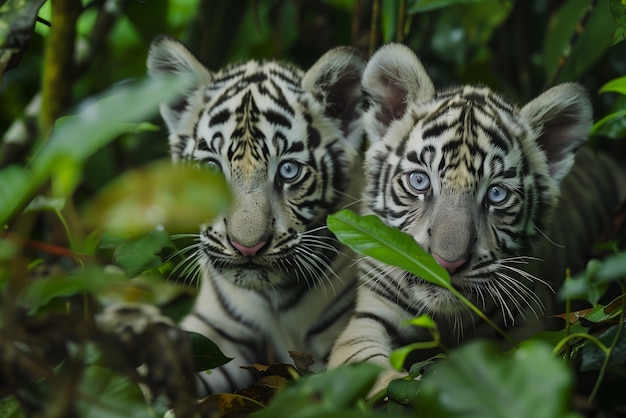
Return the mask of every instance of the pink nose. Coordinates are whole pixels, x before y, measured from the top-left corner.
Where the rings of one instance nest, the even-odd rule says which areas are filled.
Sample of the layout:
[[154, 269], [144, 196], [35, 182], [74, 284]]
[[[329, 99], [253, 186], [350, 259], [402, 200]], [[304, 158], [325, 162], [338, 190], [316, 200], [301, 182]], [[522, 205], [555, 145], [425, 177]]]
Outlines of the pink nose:
[[446, 260], [435, 253], [432, 254], [432, 255], [438, 263], [450, 273], [454, 273], [457, 269], [467, 262], [467, 259], [463, 258], [454, 261], [450, 261]]
[[242, 245], [234, 241], [231, 241], [231, 243], [235, 249], [243, 255], [246, 256], [253, 256], [257, 254], [259, 250], [260, 250], [265, 246], [266, 242], [267, 241], [262, 241], [258, 243], [253, 246], [249, 247]]

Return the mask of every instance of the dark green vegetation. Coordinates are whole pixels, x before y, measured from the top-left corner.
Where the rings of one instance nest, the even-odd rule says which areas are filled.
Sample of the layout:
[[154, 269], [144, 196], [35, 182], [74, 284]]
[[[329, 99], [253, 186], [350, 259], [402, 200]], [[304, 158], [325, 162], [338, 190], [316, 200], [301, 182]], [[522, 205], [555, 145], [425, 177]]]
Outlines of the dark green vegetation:
[[[0, 7], [0, 226], [0, 398], [0, 416], [75, 417], [164, 416], [168, 399], [180, 417], [195, 412], [187, 394], [188, 381], [177, 376], [191, 369], [184, 346], [154, 338], [117, 345], [93, 323], [100, 305], [120, 300], [155, 304], [174, 319], [184, 314], [194, 293], [174, 267], [183, 257], [175, 252], [182, 245], [169, 234], [194, 233], [199, 224], [229, 204], [228, 190], [214, 174], [168, 168], [166, 136], [157, 113], [158, 103], [180, 90], [181, 86], [144, 81], [146, 52], [153, 36], [166, 33], [185, 41], [211, 69], [217, 69], [229, 61], [253, 58], [282, 58], [306, 67], [332, 46], [351, 43], [367, 54], [383, 41], [402, 40], [419, 54], [437, 85], [481, 82], [522, 103], [556, 82], [580, 80], [593, 95], [596, 119], [591, 145], [608, 149], [626, 165], [626, 48], [626, 6], [622, 0], [570, 1], [390, 0], [266, 1], [156, 0], [82, 1], [76, 0], [6, 0]], [[388, 388], [389, 402], [364, 399], [378, 372], [366, 364], [301, 378], [280, 390], [268, 407], [265, 401], [296, 372], [285, 366], [271, 366], [263, 383], [242, 395], [216, 396], [201, 406], [202, 413], [241, 416], [255, 410], [262, 417], [358, 416], [509, 417], [623, 416], [626, 412], [626, 339], [623, 296], [604, 306], [597, 303], [607, 285], [623, 286], [626, 270], [626, 254], [609, 238], [597, 246], [597, 259], [560, 291], [561, 297], [587, 300], [593, 309], [571, 316], [571, 325], [562, 332], [541, 335], [504, 354], [486, 341], [469, 344], [450, 354], [449, 360], [414, 366], [414, 374], [429, 370], [422, 381], [396, 381]], [[401, 258], [402, 239], [380, 231], [367, 220], [341, 212], [331, 222], [333, 231], [365, 253], [377, 239], [377, 257], [410, 268], [429, 268], [428, 258]], [[157, 396], [148, 402], [136, 382], [143, 380], [134, 372], [141, 354], [155, 354], [172, 379], [143, 379]], [[214, 366], [225, 360], [207, 341], [193, 337], [197, 369]], [[437, 327], [422, 317], [413, 324], [431, 328], [436, 345]], [[615, 218], [615, 232], [623, 227], [626, 211]], [[450, 284], [434, 272], [433, 280], [445, 286]], [[398, 350], [394, 358], [400, 363], [406, 351]]]

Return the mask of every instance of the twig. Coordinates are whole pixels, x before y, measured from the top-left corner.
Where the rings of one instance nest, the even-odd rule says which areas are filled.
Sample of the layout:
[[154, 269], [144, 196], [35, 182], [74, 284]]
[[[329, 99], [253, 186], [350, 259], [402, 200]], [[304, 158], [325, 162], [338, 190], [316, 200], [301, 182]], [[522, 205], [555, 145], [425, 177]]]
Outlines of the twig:
[[568, 60], [575, 45], [589, 20], [597, 2], [597, 0], [591, 0], [585, 12], [576, 26], [570, 37], [568, 42], [559, 58], [555, 72], [546, 83], [546, 88], [554, 84], [562, 72]]

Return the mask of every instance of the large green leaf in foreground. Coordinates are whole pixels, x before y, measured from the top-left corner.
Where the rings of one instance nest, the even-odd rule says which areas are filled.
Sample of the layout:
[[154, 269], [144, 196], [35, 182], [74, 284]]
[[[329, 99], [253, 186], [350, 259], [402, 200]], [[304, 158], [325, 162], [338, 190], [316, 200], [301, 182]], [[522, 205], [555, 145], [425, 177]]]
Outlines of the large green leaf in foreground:
[[149, 231], [158, 226], [163, 226], [170, 233], [196, 232], [199, 225], [210, 220], [219, 213], [227, 209], [231, 199], [228, 187], [223, 177], [213, 171], [197, 169], [189, 166], [174, 167], [170, 162], [160, 162], [132, 171], [126, 172], [108, 185], [91, 201], [84, 212], [86, 219], [91, 225], [108, 232], [123, 236], [136, 236]]
[[376, 259], [390, 265], [397, 266], [428, 281], [448, 289], [452, 288], [449, 275], [445, 269], [438, 264], [434, 258], [420, 247], [411, 236], [391, 227], [386, 226], [380, 219], [373, 215], [361, 216], [349, 210], [342, 210], [328, 217], [327, 223], [330, 230], [336, 235], [339, 240], [357, 252]]
[[552, 354], [552, 346], [539, 341], [528, 341], [515, 350], [504, 354], [494, 342], [476, 341], [465, 346], [451, 354], [449, 359], [441, 362], [429, 377], [425, 379], [415, 401], [415, 405], [419, 416], [437, 417], [492, 418], [516, 418], [520, 417], [551, 418], [578, 417], [576, 413], [571, 412], [569, 404], [572, 387], [571, 373], [566, 364]]
[[116, 86], [96, 97], [87, 100], [80, 106], [78, 114], [58, 120], [52, 135], [35, 154], [26, 168], [10, 166], [0, 171], [0, 225], [7, 223], [30, 201], [45, 182], [51, 178], [54, 197], [69, 196], [80, 180], [82, 165], [89, 156], [124, 132], [135, 130], [137, 123], [151, 117], [158, 109], [159, 103], [167, 101], [178, 94], [190, 81], [182, 77], [173, 79], [151, 79], [136, 83]]

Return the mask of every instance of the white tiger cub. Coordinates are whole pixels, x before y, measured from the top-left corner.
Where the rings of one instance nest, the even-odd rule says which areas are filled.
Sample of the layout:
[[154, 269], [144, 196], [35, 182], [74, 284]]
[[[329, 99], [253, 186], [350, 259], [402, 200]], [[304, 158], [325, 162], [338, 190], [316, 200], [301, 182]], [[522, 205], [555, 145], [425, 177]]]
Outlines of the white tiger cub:
[[[609, 181], [590, 185], [593, 173], [602, 173], [610, 164], [589, 152], [579, 153], [586, 165], [566, 179], [571, 204], [554, 219], [550, 217], [558, 202], [560, 185], [572, 167], [576, 150], [585, 142], [592, 123], [592, 109], [588, 95], [580, 85], [569, 83], [551, 88], [520, 109], [486, 87], [467, 86], [437, 91], [421, 63], [412, 51], [403, 45], [391, 44], [380, 48], [370, 60], [363, 75], [362, 88], [370, 103], [363, 118], [370, 145], [365, 158], [365, 185], [362, 213], [376, 215], [386, 224], [409, 234], [450, 273], [452, 284], [497, 323], [508, 327], [514, 337], [528, 336], [540, 327], [537, 317], [545, 309], [550, 310], [554, 294], [547, 282], [562, 280], [566, 267], [580, 267], [580, 244], [557, 241], [556, 245], [543, 237], [568, 239], [568, 235], [590, 247], [611, 217], [605, 215], [602, 223], [591, 220], [601, 212], [595, 200], [584, 210], [585, 202], [601, 196], [610, 212], [626, 195], [626, 188]], [[432, 315], [441, 329], [444, 345], [452, 348], [464, 338], [490, 334], [494, 331], [484, 324], [447, 290], [397, 268], [393, 268], [366, 257], [360, 260], [361, 283], [354, 315], [334, 346], [328, 367], [336, 367], [349, 362], [370, 362], [380, 364], [389, 370], [380, 380], [375, 390], [384, 388], [389, 380], [402, 374], [392, 372], [388, 357], [393, 349], [415, 341], [433, 338], [414, 327], [402, 327], [402, 321], [423, 314]], [[544, 258], [546, 263], [530, 274], [527, 263], [533, 257]], [[567, 224], [579, 215], [567, 215], [566, 211], [597, 211], [582, 220]], [[593, 236], [580, 239], [577, 228]], [[584, 184], [589, 198], [581, 196], [580, 186]], [[581, 181], [581, 171], [586, 171], [587, 180]]]
[[169, 129], [172, 158], [176, 162], [206, 165], [223, 173], [234, 195], [234, 204], [227, 214], [202, 227], [191, 258], [198, 262], [201, 273], [201, 287], [193, 312], [180, 323], [184, 329], [202, 334], [213, 340], [232, 361], [208, 374], [202, 374], [201, 394], [230, 391], [253, 382], [251, 372], [240, 368], [255, 363], [291, 362], [288, 350], [312, 353], [317, 369], [324, 368], [333, 342], [346, 323], [355, 303], [357, 273], [351, 271], [353, 256], [339, 244], [325, 226], [326, 216], [354, 201], [361, 194], [353, 170], [360, 170], [364, 136], [360, 121], [362, 106], [360, 82], [366, 61], [352, 48], [340, 47], [330, 50], [305, 73], [288, 64], [271, 61], [248, 61], [213, 73], [207, 70], [180, 42], [161, 36], [152, 43], [148, 60], [149, 75], [155, 77], [189, 73], [196, 83], [179, 101], [161, 105], [161, 113]]

